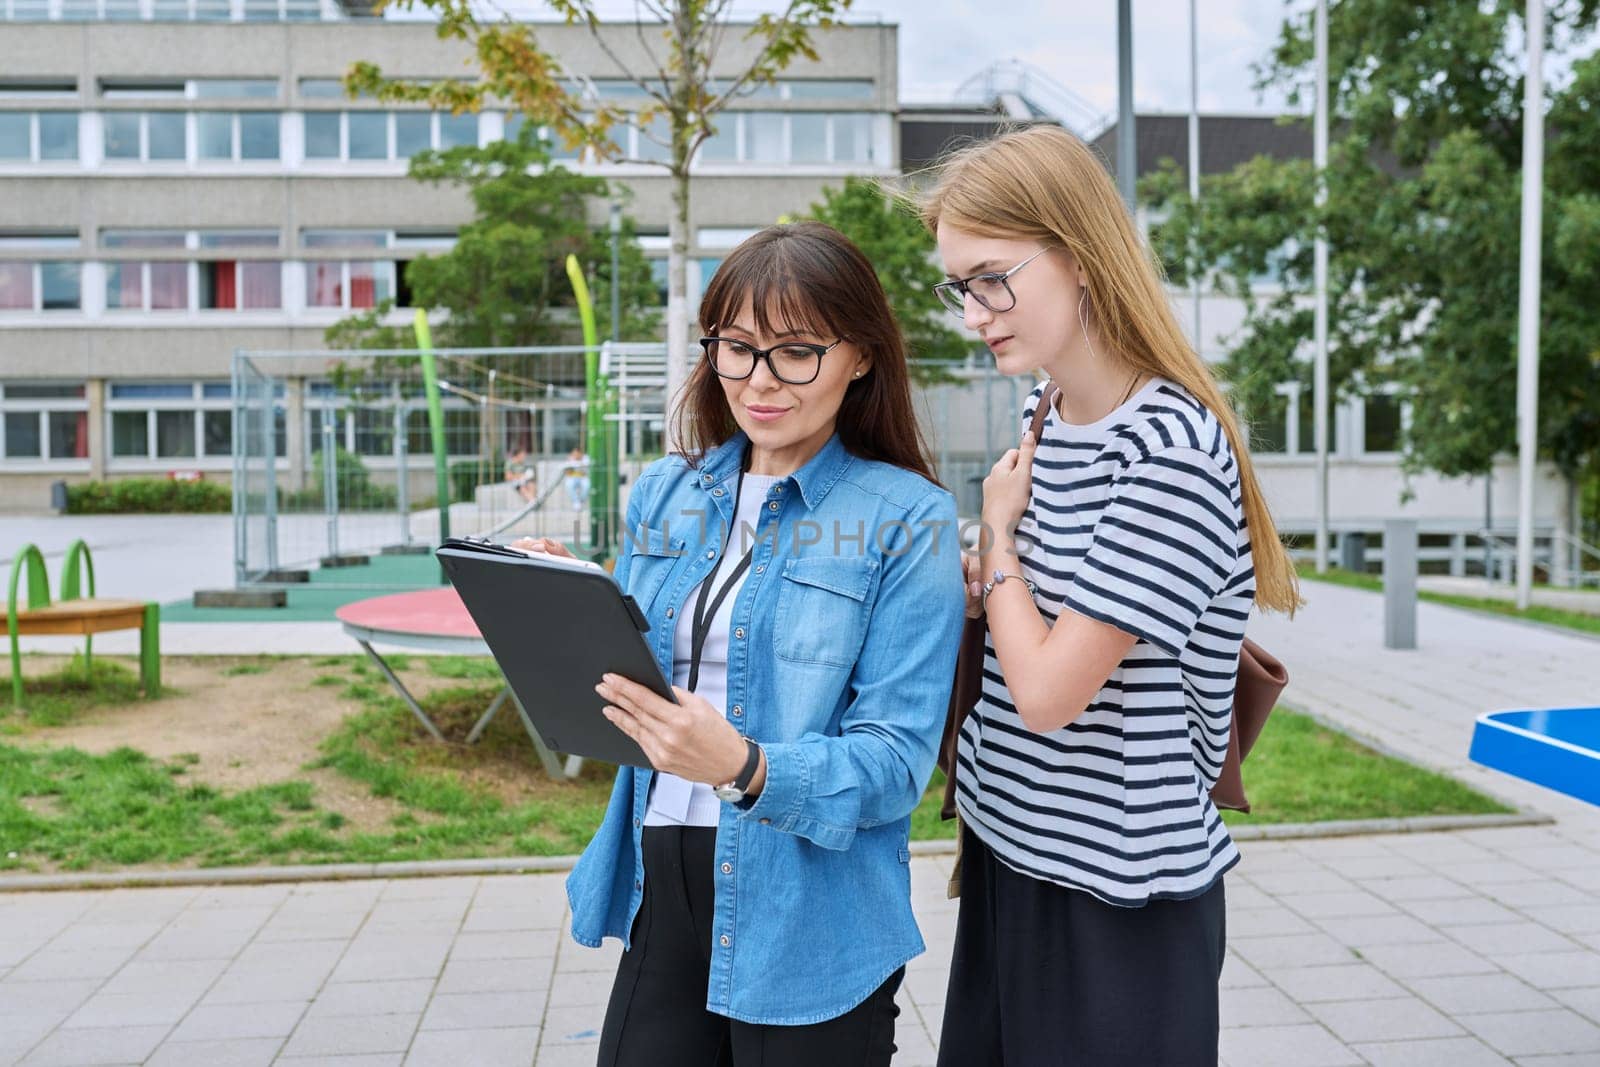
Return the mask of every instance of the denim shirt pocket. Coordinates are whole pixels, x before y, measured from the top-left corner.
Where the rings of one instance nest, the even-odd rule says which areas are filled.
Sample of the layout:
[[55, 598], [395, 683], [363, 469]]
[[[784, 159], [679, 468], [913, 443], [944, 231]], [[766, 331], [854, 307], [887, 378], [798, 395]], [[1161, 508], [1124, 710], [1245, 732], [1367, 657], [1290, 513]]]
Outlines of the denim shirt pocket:
[[680, 538], [670, 538], [664, 531], [642, 525], [635, 533], [629, 533], [625, 539], [631, 556], [627, 592], [649, 618], [655, 618], [654, 603], [667, 579], [685, 556], [684, 543]]
[[793, 662], [846, 668], [854, 664], [862, 646], [869, 607], [868, 600], [880, 564], [874, 559], [829, 556], [792, 559], [784, 564], [775, 620], [776, 633], [775, 650], [779, 658]]

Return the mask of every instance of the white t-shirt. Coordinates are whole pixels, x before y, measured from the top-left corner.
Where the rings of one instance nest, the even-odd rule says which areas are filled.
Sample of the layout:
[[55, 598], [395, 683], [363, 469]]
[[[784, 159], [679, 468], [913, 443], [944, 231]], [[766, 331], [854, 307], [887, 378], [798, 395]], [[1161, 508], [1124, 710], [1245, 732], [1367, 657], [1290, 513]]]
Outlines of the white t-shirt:
[[[708, 784], [691, 782], [670, 773], [658, 772], [653, 782], [644, 825], [718, 826], [722, 806]], [[717, 569], [705, 580], [710, 583], [709, 606], [755, 541], [747, 531], [758, 530], [767, 492], [786, 477], [745, 474], [729, 539]], [[704, 643], [695, 693], [724, 712], [727, 694], [727, 655], [732, 611], [750, 571], [746, 570], [713, 615]], [[692, 655], [693, 616], [702, 585], [693, 587], [680, 611], [674, 635], [672, 684], [687, 689]]]

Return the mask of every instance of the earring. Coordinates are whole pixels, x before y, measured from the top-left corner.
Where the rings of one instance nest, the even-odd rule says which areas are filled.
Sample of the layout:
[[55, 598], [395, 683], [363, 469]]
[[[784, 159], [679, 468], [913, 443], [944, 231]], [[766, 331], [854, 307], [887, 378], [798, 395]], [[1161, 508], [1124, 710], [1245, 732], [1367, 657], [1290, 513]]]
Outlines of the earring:
[[1086, 320], [1085, 303], [1088, 293], [1087, 286], [1080, 286], [1080, 325], [1083, 331], [1084, 341], [1090, 352], [1092, 358], [1098, 360], [1098, 355], [1095, 351], [1089, 338], [1089, 332]]

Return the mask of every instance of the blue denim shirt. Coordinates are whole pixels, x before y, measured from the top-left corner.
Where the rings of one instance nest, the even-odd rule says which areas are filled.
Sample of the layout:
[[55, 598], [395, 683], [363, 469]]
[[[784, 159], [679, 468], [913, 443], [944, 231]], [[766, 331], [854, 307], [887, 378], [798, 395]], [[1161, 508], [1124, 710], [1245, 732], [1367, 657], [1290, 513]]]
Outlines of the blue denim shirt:
[[[751, 567], [730, 618], [726, 716], [738, 730], [763, 744], [768, 766], [763, 792], [747, 808], [724, 804], [717, 832], [708, 1010], [751, 1023], [801, 1025], [837, 1017], [856, 1006], [924, 946], [910, 906], [909, 819], [931, 775], [953, 676], [964, 605], [954, 502], [950, 494], [902, 468], [852, 456], [834, 436], [812, 460], [770, 490], [762, 518], [777, 519], [776, 535], [755, 539]], [[690, 591], [717, 567], [722, 552], [746, 440], [740, 433], [694, 466], [672, 455], [648, 467], [632, 490], [616, 577], [644, 612], [652, 628], [646, 636], [666, 677], [672, 677], [672, 634]], [[644, 889], [641, 835], [653, 771], [621, 767], [603, 823], [566, 881], [575, 940], [595, 948], [609, 935], [628, 943]]]

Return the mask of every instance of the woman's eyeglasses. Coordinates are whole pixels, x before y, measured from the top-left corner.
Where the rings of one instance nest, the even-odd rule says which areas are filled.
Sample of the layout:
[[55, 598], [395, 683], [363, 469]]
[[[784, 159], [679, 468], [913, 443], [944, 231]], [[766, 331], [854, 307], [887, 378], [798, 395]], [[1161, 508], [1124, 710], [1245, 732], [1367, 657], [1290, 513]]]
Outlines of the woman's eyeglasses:
[[979, 304], [991, 311], [1001, 313], [1011, 310], [1016, 305], [1016, 298], [1007, 280], [1041, 255], [1049, 251], [1048, 247], [1039, 250], [1008, 270], [1000, 273], [989, 272], [935, 284], [932, 289], [945, 306], [956, 316], [965, 315], [965, 297], [970, 294]]
[[789, 342], [761, 350], [745, 341], [711, 336], [698, 339], [717, 375], [730, 380], [744, 380], [752, 375], [758, 361], [765, 360], [774, 377], [787, 384], [804, 385], [813, 382], [819, 376], [822, 357], [845, 339], [840, 339], [826, 346], [812, 343]]

